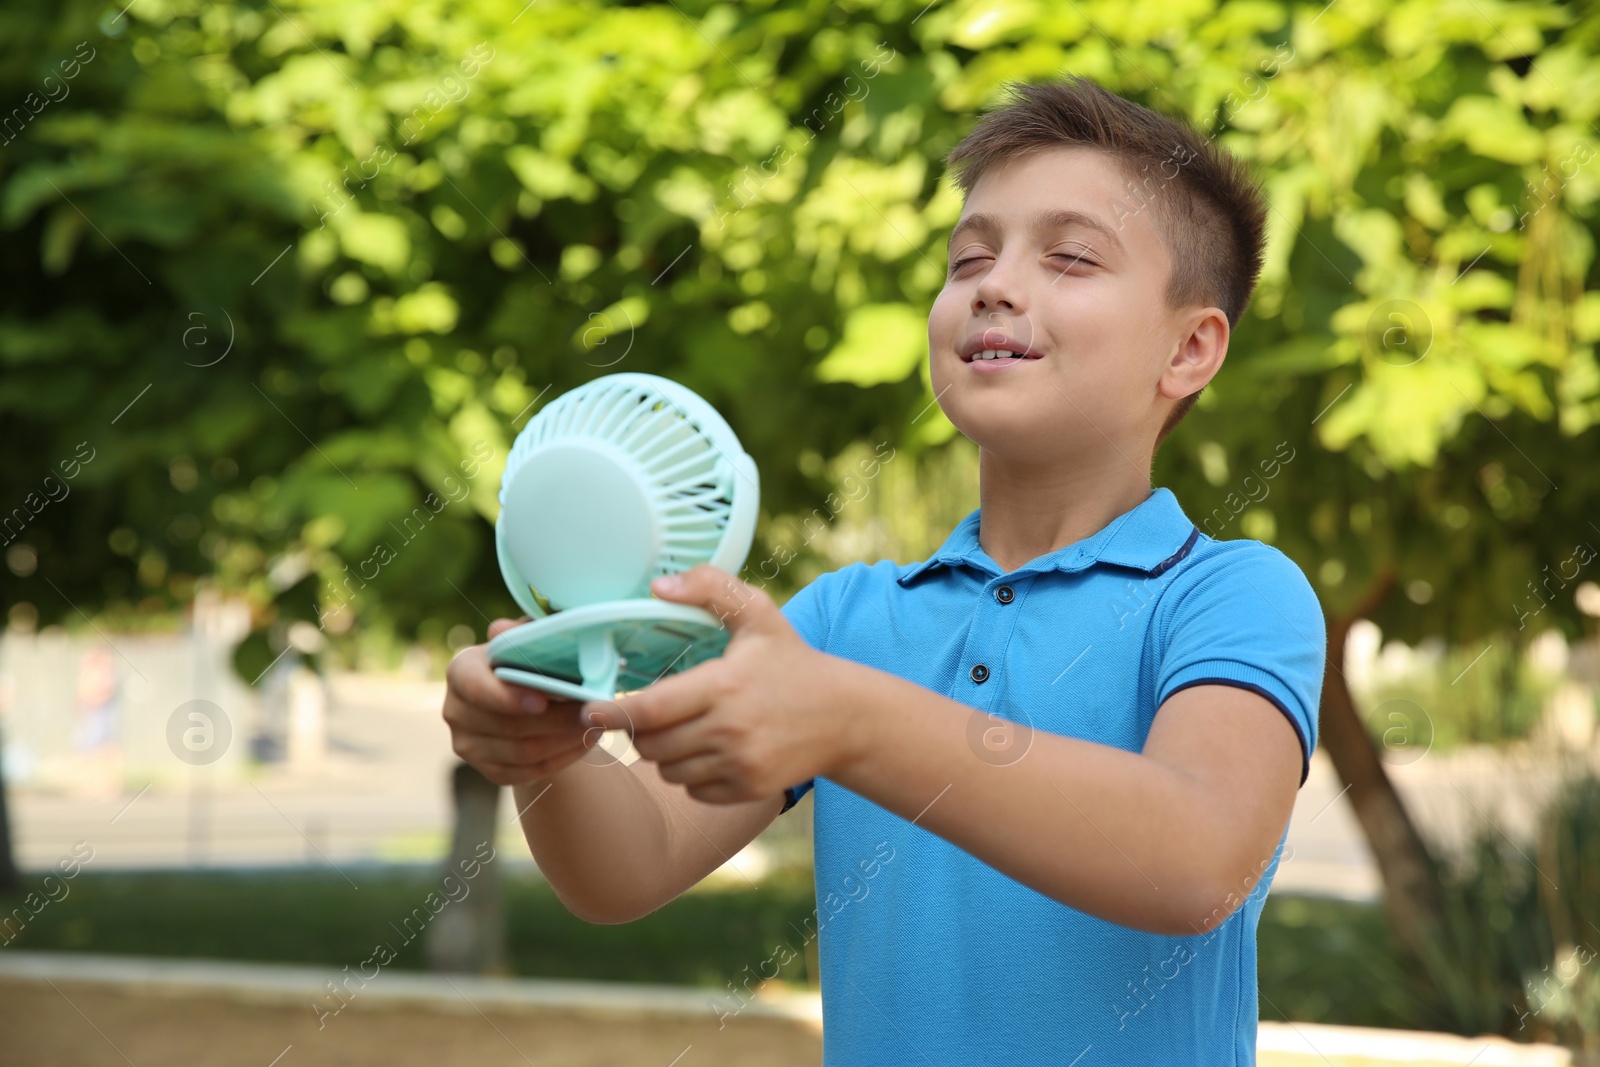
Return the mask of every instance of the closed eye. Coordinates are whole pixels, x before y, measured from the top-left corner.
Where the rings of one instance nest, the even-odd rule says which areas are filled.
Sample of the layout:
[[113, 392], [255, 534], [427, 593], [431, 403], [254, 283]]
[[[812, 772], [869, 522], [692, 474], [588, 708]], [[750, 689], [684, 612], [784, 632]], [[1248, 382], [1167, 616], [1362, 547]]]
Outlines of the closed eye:
[[[1049, 258], [1069, 259], [1074, 263], [1081, 263], [1093, 267], [1099, 264], [1080, 253], [1053, 253]], [[950, 268], [951, 275], [957, 272], [967, 264], [985, 257], [968, 257], [955, 261]]]

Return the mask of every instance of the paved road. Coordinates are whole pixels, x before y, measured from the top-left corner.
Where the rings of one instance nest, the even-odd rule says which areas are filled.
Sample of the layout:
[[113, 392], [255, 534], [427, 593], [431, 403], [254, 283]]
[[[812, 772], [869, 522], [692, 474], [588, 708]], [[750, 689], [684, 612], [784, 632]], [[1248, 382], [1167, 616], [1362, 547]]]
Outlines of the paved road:
[[11, 797], [19, 863], [28, 869], [46, 866], [80, 839], [94, 846], [96, 868], [269, 865], [433, 858], [444, 846], [449, 808], [448, 777], [453, 761], [447, 728], [438, 714], [441, 685], [346, 678], [337, 684], [329, 722], [329, 755], [316, 771], [295, 771], [282, 764], [267, 765], [247, 781], [221, 785], [208, 767], [189, 768], [187, 785], [162, 785], [114, 796], [77, 795], [51, 790], [14, 788]]
[[[271, 763], [241, 781], [221, 781], [204, 766], [187, 769], [187, 785], [155, 785], [141, 792], [101, 795], [13, 787], [9, 795], [19, 864], [26, 870], [43, 870], [83, 840], [94, 848], [93, 869], [326, 865], [436, 861], [447, 849], [451, 819], [450, 776], [456, 761], [440, 711], [444, 684], [364, 676], [335, 678], [328, 724], [328, 754], [318, 767], [298, 770]], [[753, 848], [720, 874], [732, 878], [759, 874], [763, 862], [780, 851], [791, 854], [804, 843], [803, 820], [784, 820], [763, 847]], [[501, 805], [498, 850], [510, 862], [533, 868], [506, 791]], [[622, 734], [611, 734], [606, 743], [620, 754], [628, 751]]]
[[[213, 784], [204, 768], [194, 768], [187, 787], [172, 785], [112, 796], [76, 796], [34, 789], [14, 789], [10, 797], [20, 864], [26, 869], [44, 869], [82, 840], [95, 847], [95, 869], [127, 868], [431, 862], [444, 852], [449, 826], [448, 778], [454, 759], [439, 711], [442, 684], [365, 676], [336, 678], [329, 721], [329, 756], [320, 769], [298, 772], [272, 764], [240, 784]], [[1514, 753], [1476, 750], [1396, 761], [1389, 769], [1410, 808], [1431, 834], [1455, 837], [1479, 813], [1520, 840], [1531, 820], [1535, 802], [1551, 788], [1550, 764]], [[1324, 752], [1318, 752], [1297, 801], [1289, 833], [1291, 852], [1276, 876], [1274, 891], [1328, 894], [1355, 899], [1374, 898], [1379, 887], [1376, 871], [1342, 786]], [[749, 873], [758, 873], [763, 850], [804, 848], [809, 812], [796, 812], [778, 823], [738, 864]], [[513, 862], [531, 865], [508, 802], [502, 805], [501, 853]]]

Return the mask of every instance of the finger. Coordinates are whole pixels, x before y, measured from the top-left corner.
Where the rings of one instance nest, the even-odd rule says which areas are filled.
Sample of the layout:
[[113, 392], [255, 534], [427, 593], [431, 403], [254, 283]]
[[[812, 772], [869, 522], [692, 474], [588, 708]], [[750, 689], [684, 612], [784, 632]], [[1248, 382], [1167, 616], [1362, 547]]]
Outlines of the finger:
[[489, 737], [478, 735], [463, 735], [454, 746], [457, 755], [473, 765], [490, 764], [535, 772], [544, 762], [569, 752], [581, 751], [587, 748], [582, 731], [575, 731], [564, 737], [549, 737], [537, 739], [516, 739]]
[[534, 766], [506, 765], [491, 763], [476, 763], [472, 764], [492, 782], [498, 785], [513, 786], [535, 783], [550, 777], [581, 757], [582, 753], [566, 753], [547, 764]]
[[447, 698], [444, 714], [445, 721], [455, 730], [467, 735], [478, 735], [514, 739], [544, 737], [565, 732], [581, 732], [584, 728], [579, 719], [578, 705], [567, 702], [552, 705], [546, 712], [536, 714], [518, 713], [508, 714], [479, 707], [456, 698]]
[[494, 675], [488, 660], [486, 646], [474, 645], [459, 651], [447, 667], [447, 690], [470, 705], [505, 714], [536, 714], [546, 710], [551, 700], [547, 695], [537, 690], [504, 682]]
[[711, 780], [686, 787], [686, 791], [691, 798], [704, 803], [723, 804], [741, 803], [757, 798], [750, 795], [745, 788], [731, 781], [725, 780]]
[[727, 774], [723, 756], [706, 754], [693, 756], [683, 759], [660, 763], [658, 768], [662, 778], [667, 781], [690, 786], [705, 784], [721, 780]]
[[717, 696], [718, 663], [711, 661], [666, 678], [612, 701], [594, 701], [583, 704], [580, 720], [589, 725], [627, 729], [631, 737], [644, 732], [658, 730], [698, 717], [711, 707]]
[[716, 751], [716, 746], [704, 730], [705, 718], [701, 717], [669, 728], [637, 733], [631, 739], [634, 746], [643, 758], [662, 764]]
[[493, 763], [467, 761], [494, 784], [505, 786], [514, 786], [524, 784], [537, 778], [527, 768], [507, 766]]
[[769, 595], [728, 572], [709, 564], [702, 563], [680, 574], [659, 577], [651, 582], [650, 591], [662, 599], [704, 608], [717, 617], [730, 632], [771, 623], [783, 617]]
[[493, 620], [490, 624], [488, 630], [488, 638], [492, 639], [507, 631], [530, 621], [529, 616], [523, 616], [515, 620], [501, 618]]
[[581, 743], [535, 762], [530, 768], [537, 778], [548, 778], [584, 758], [590, 749], [594, 747], [600, 734], [586, 733]]
[[591, 744], [585, 744], [540, 761], [535, 767], [535, 771], [539, 778], [548, 778], [560, 772], [569, 766], [582, 760], [592, 746]]

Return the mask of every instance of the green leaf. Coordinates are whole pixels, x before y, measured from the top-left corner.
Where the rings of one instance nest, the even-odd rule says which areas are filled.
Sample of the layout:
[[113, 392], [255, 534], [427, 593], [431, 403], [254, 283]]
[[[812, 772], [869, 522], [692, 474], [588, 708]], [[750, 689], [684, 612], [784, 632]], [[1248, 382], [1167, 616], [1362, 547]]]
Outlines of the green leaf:
[[1530, 126], [1518, 110], [1511, 104], [1494, 97], [1479, 95], [1460, 96], [1454, 101], [1442, 122], [1443, 132], [1464, 142], [1478, 155], [1507, 163], [1524, 164], [1537, 161], [1543, 152], [1543, 138], [1539, 131]]
[[851, 312], [847, 321], [843, 338], [816, 367], [815, 378], [822, 382], [848, 382], [862, 386], [902, 381], [914, 371], [927, 355], [927, 319], [925, 314], [906, 304], [863, 305]]
[[342, 247], [346, 254], [357, 260], [379, 267], [396, 275], [405, 267], [410, 255], [410, 240], [405, 223], [398, 218], [378, 214], [348, 212], [339, 216], [337, 223]]
[[396, 300], [393, 312], [394, 327], [402, 332], [414, 334], [428, 332], [447, 334], [453, 331], [456, 325], [460, 307], [446, 286], [431, 281]]
[[80, 212], [64, 204], [52, 213], [42, 238], [41, 265], [47, 274], [58, 275], [65, 271], [70, 264], [79, 240], [86, 229], [85, 219]]

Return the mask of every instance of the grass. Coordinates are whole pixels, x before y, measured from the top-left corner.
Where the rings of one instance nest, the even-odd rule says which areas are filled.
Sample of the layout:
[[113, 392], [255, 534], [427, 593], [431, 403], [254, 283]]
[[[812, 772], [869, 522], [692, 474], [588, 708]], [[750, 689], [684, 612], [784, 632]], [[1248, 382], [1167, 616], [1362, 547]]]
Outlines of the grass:
[[1258, 973], [1261, 1019], [1393, 1028], [1419, 1028], [1414, 1018], [1408, 1018], [1403, 1004], [1383, 992], [1393, 988], [1393, 977], [1398, 963], [1378, 904], [1313, 897], [1268, 894], [1258, 928]]
[[[396, 927], [438, 884], [426, 868], [376, 868], [349, 871], [357, 890], [335, 872], [304, 870], [229, 872], [85, 872], [69, 883], [69, 895], [42, 908], [10, 945], [24, 949], [358, 966], [381, 940], [398, 951], [392, 968], [425, 970], [421, 937], [404, 945]], [[804, 950], [814, 902], [810, 871], [787, 871], [767, 880], [760, 888], [698, 888], [642, 920], [621, 926], [591, 925], [571, 916], [542, 881], [514, 877], [504, 883], [509, 969], [520, 976], [694, 985], [723, 992], [749, 966], [753, 972], [785, 942], [795, 955], [779, 972], [779, 979], [804, 985], [815, 962]], [[1376, 1026], [1406, 1026], [1380, 995], [1373, 976], [1391, 954], [1379, 910], [1373, 905], [1315, 898], [1268, 897], [1258, 931], [1261, 1018]], [[0, 898], [6, 914], [21, 904], [21, 897]]]
[[[19, 949], [357, 966], [383, 941], [397, 953], [392, 968], [426, 970], [422, 936], [405, 942], [403, 922], [439, 885], [435, 872], [410, 868], [349, 869], [355, 888], [337, 873], [305, 870], [217, 872], [85, 872], [66, 884], [68, 895], [44, 905], [8, 946]], [[640, 921], [616, 927], [588, 924], [571, 915], [542, 880], [513, 878], [504, 880], [509, 968], [516, 975], [698, 985], [721, 988], [747, 965], [755, 969], [784, 937], [797, 954], [779, 973], [786, 981], [807, 981], [802, 931], [813, 910], [813, 891], [808, 871], [771, 879], [760, 891], [696, 889]], [[0, 897], [0, 920], [23, 907], [24, 896]]]

